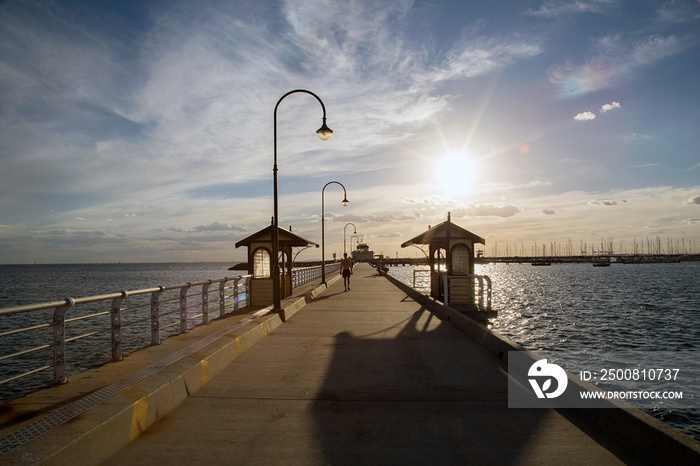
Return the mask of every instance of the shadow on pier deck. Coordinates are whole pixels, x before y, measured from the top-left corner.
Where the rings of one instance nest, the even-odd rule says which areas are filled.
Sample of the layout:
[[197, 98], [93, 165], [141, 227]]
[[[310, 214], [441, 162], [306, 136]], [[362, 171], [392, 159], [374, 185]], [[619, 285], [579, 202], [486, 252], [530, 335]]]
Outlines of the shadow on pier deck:
[[[202, 380], [184, 380], [188, 394], [168, 409], [154, 399], [143, 405], [144, 393], [163, 387], [147, 379], [113, 397], [133, 400], [128, 420], [111, 420], [104, 433], [82, 443], [69, 437], [88, 418], [109, 417], [101, 406], [67, 424], [41, 435], [41, 447], [28, 443], [0, 459], [4, 464], [38, 462], [85, 464], [351, 464], [593, 464], [644, 463], [638, 455], [640, 445], [618, 443], [606, 428], [590, 424], [568, 412], [540, 409], [508, 409], [506, 363], [448, 322], [440, 320], [423, 305], [363, 264], [356, 267], [350, 292], [344, 292], [340, 282], [331, 280], [329, 288], [269, 333], [261, 320], [248, 324], [259, 337], [255, 345], [236, 346], [234, 360], [212, 377], [205, 376], [204, 367], [214, 370], [214, 359], [204, 365], [206, 349], [187, 357], [199, 363], [194, 374]], [[242, 329], [221, 338], [230, 340], [242, 337]], [[139, 421], [148, 417], [155, 419], [148, 429]]]

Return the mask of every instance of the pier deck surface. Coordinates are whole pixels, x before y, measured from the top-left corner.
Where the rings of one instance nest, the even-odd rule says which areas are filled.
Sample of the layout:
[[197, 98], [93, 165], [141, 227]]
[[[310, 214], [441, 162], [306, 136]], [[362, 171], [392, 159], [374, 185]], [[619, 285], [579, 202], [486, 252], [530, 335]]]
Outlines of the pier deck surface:
[[467, 464], [602, 464], [637, 463], [636, 458], [585, 423], [569, 420], [556, 411], [541, 409], [508, 409], [506, 364], [447, 322], [442, 322], [365, 264], [355, 268], [350, 292], [344, 292], [342, 281], [336, 281], [327, 290], [242, 355], [180, 405], [107, 460], [105, 464]]

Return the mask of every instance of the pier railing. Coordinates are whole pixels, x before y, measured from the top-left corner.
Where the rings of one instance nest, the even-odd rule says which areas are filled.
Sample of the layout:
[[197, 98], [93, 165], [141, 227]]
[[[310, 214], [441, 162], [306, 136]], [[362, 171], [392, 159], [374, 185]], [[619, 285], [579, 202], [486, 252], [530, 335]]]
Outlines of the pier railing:
[[208, 323], [213, 313], [223, 316], [249, 304], [250, 275], [193, 283], [121, 292], [0, 309], [0, 348], [10, 348], [11, 353], [1, 355], [0, 385], [47, 370], [52, 370], [55, 383], [66, 383], [66, 364], [80, 360], [84, 370], [86, 358], [88, 366], [106, 361], [91, 356], [111, 352], [111, 361], [121, 360], [125, 350], [159, 344], [164, 334], [184, 333], [196, 325]]
[[490, 278], [486, 275], [472, 275], [450, 276], [444, 275], [444, 304], [448, 306], [456, 304], [459, 305], [464, 304], [476, 306], [477, 310], [482, 311], [491, 312], [492, 290], [492, 286]]
[[[295, 288], [302, 285], [321, 278], [322, 277], [321, 266], [309, 266], [311, 267], [295, 268], [293, 269], [292, 282], [292, 287]], [[339, 271], [341, 266], [339, 262], [326, 264], [326, 274]]]

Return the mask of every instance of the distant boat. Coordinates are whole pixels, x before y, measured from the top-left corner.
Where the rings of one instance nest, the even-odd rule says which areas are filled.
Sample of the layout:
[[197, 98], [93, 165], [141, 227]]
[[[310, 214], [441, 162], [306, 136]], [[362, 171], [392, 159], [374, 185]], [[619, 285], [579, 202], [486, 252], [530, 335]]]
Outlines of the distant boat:
[[541, 260], [534, 260], [536, 261], [532, 261], [531, 264], [533, 266], [550, 266], [552, 265], [551, 261]]
[[592, 263], [594, 267], [606, 267], [610, 266], [611, 262], [611, 261], [609, 257], [596, 257], [598, 258], [593, 258]]

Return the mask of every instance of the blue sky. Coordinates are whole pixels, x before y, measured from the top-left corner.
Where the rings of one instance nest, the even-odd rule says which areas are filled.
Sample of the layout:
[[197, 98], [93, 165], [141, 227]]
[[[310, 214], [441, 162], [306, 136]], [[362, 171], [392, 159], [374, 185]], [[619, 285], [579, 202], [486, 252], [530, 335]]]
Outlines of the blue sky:
[[[342, 207], [342, 191], [336, 184], [326, 188], [326, 253], [343, 252], [343, 227], [350, 221], [375, 252], [413, 256], [421, 252], [399, 248], [401, 243], [445, 219], [449, 210], [454, 222], [487, 239], [486, 254], [517, 248], [529, 253], [535, 244], [596, 244], [612, 237], [618, 250], [659, 236], [664, 247], [700, 241], [700, 3], [696, 0], [675, 1], [617, 0], [461, 1], [167, 1], [0, 1], [0, 263], [46, 262], [237, 261], [245, 256], [233, 243], [269, 224], [272, 210], [273, 110], [280, 96], [299, 87], [315, 92], [324, 102], [333, 136], [325, 142], [315, 136], [322, 114], [318, 101], [305, 94], [292, 94], [281, 103], [278, 113], [280, 224], [313, 241], [320, 242], [321, 188], [331, 180], [346, 186], [350, 205]], [[304, 251], [298, 259], [320, 258], [320, 249]]]

